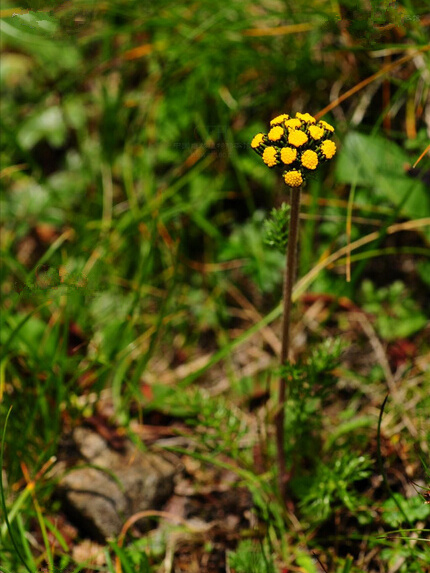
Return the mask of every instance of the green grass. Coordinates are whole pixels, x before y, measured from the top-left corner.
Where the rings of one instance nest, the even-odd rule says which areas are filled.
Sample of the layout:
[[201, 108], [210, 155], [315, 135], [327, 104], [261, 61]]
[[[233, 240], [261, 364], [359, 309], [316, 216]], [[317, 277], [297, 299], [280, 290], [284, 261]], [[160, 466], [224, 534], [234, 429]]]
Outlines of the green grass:
[[[131, 423], [158, 413], [193, 429], [195, 448], [186, 452], [201, 467], [235, 472], [241, 485], [251, 492], [255, 517], [251, 529], [242, 528], [232, 547], [223, 547], [232, 571], [281, 571], [288, 567], [318, 573], [317, 556], [329, 572], [391, 571], [401, 559], [400, 573], [420, 573], [430, 564], [429, 505], [408, 484], [409, 479], [428, 486], [430, 387], [428, 365], [429, 229], [428, 154], [412, 176], [407, 170], [428, 145], [427, 115], [429, 43], [425, 4], [415, 0], [370, 10], [359, 2], [290, 3], [207, 0], [179, 5], [170, 0], [93, 2], [77, 1], [72, 3], [22, 2], [23, 16], [9, 0], [1, 6], [0, 116], [2, 292], [0, 386], [0, 425], [4, 433], [2, 495], [4, 500], [0, 530], [1, 573], [32, 571], [119, 571], [159, 571], [171, 548], [172, 530], [163, 528], [140, 538], [129, 535], [123, 547], [116, 539], [103, 548], [106, 564], [96, 567], [72, 560], [74, 542], [65, 539], [48, 463], [58, 452], [62, 433], [97, 411], [100, 395], [109, 396], [115, 406], [111, 421], [132, 434]], [[274, 432], [280, 306], [283, 259], [264, 242], [263, 223], [271, 209], [287, 199], [289, 190], [253, 154], [249, 142], [278, 113], [319, 112], [337, 97], [390, 64], [391, 70], [349, 97], [324, 117], [336, 126], [339, 155], [306, 188], [303, 199], [298, 283], [295, 293], [295, 384], [288, 407], [286, 443], [293, 470], [291, 508], [284, 508], [277, 493]], [[348, 240], [351, 244], [351, 283], [344, 279]], [[388, 391], [380, 438], [377, 445], [379, 411]], [[270, 389], [269, 400], [253, 407], [252, 400]], [[389, 487], [383, 485], [377, 456], [381, 456]], [[395, 68], [394, 63], [409, 50], [417, 53]], [[350, 26], [342, 32], [336, 18], [339, 13]], [[208, 537], [204, 553], [217, 553]], [[338, 357], [332, 352], [339, 343], [346, 349]], [[338, 341], [331, 347], [320, 344], [326, 339]]]

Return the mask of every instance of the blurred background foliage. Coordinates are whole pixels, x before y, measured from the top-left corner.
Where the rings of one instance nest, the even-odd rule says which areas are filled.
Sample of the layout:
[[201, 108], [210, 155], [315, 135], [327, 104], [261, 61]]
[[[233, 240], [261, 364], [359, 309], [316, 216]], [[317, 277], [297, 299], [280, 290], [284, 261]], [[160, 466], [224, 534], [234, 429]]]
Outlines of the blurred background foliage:
[[[2, 362], [2, 415], [13, 402], [17, 413], [8, 426], [19, 456], [9, 460], [11, 481], [19, 477], [19, 461], [42, 463], [55, 452], [65, 418], [83, 414], [81, 395], [111, 387], [119, 420], [128, 421], [132, 400], [141, 401], [141, 377], [161, 354], [166, 369], [229, 344], [244, 324], [238, 319], [236, 288], [265, 315], [280, 301], [283, 257], [264, 242], [263, 221], [270, 209], [288, 199], [288, 190], [250, 151], [249, 142], [275, 115], [300, 111], [316, 114], [349, 90], [354, 92], [323, 116], [335, 125], [339, 153], [335, 163], [312, 180], [303, 195], [300, 275], [306, 274], [327, 256], [352, 241], [395, 224], [430, 216], [428, 153], [413, 170], [412, 165], [429, 144], [429, 11], [426, 1], [383, 2], [348, 0], [289, 1], [207, 0], [178, 4], [171, 0], [53, 1], [4, 2], [1, 9], [0, 111], [2, 283], [4, 311], [0, 334], [6, 352]], [[345, 282], [345, 260], [318, 273], [307, 289], [349, 298], [377, 317], [377, 333], [387, 341], [420, 333], [428, 322], [429, 226], [379, 239], [352, 255], [352, 282]], [[353, 217], [349, 233], [346, 224], [348, 213]]]

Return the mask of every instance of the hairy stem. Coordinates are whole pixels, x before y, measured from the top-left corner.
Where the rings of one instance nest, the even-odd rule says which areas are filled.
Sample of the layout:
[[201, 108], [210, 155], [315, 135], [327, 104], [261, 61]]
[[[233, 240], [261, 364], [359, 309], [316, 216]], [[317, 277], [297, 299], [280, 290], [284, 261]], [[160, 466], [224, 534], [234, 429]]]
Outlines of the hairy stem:
[[[290, 319], [292, 303], [292, 292], [294, 281], [296, 276], [297, 258], [297, 251], [301, 188], [291, 188], [291, 205], [288, 242], [286, 257], [286, 265], [284, 271], [283, 298], [282, 346], [281, 351], [281, 366], [285, 365], [288, 359], [290, 343]], [[285, 405], [287, 398], [287, 381], [285, 377], [281, 376], [279, 384], [278, 410], [275, 423], [276, 425], [276, 435], [279, 487], [282, 498], [286, 500], [286, 485], [288, 481], [288, 476], [286, 470], [286, 463], [284, 441], [285, 415]]]

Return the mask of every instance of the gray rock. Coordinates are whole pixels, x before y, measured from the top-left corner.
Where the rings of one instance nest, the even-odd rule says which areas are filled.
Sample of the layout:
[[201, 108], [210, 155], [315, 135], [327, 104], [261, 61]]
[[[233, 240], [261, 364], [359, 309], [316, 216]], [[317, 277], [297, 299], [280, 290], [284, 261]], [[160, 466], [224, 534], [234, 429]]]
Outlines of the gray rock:
[[[127, 518], [138, 512], [153, 509], [159, 509], [173, 491], [174, 479], [179, 467], [179, 461], [172, 456], [166, 457], [156, 453], [142, 452], [126, 438], [122, 452], [112, 450], [101, 436], [88, 428], [78, 427], [73, 431], [73, 439], [80, 455], [80, 461], [62, 477], [59, 483], [59, 489], [66, 511], [81, 530], [96, 540], [104, 541], [108, 538], [117, 536]], [[144, 529], [148, 527], [148, 521], [142, 520], [136, 524]]]

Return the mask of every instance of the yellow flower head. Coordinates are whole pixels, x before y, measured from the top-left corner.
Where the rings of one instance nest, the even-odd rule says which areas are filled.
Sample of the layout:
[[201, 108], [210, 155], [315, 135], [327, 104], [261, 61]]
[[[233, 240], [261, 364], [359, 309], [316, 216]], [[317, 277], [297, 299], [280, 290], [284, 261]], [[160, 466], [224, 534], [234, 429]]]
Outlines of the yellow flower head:
[[277, 149], [273, 147], [267, 147], [264, 151], [262, 156], [264, 163], [270, 167], [272, 167], [278, 164], [277, 155]]
[[318, 164], [318, 157], [316, 153], [312, 150], [308, 149], [302, 154], [301, 158], [301, 162], [304, 167], [311, 170], [317, 169], [316, 168]]
[[289, 119], [289, 115], [287, 114], [281, 114], [270, 121], [270, 125], [273, 126], [278, 125], [282, 125], [284, 121], [285, 121]]
[[284, 180], [287, 185], [291, 187], [300, 187], [303, 183], [303, 178], [301, 172], [296, 170], [291, 170], [293, 171], [288, 171], [284, 173]]
[[284, 131], [282, 127], [278, 125], [273, 127], [272, 128], [268, 134], [268, 138], [272, 141], [279, 141], [282, 137], [284, 135]]
[[313, 140], [318, 140], [322, 138], [324, 134], [324, 130], [320, 127], [314, 125], [310, 125], [308, 129], [311, 136]]
[[303, 145], [308, 142], [308, 137], [304, 132], [297, 130], [290, 130], [288, 136], [288, 142], [292, 145], [296, 147], [299, 147]]
[[315, 118], [308, 113], [302, 114], [298, 112], [296, 114], [296, 118], [297, 118], [304, 121], [305, 122], [310, 123], [312, 124], [316, 122]]
[[285, 126], [288, 128], [294, 128], [292, 129], [300, 128], [302, 124], [302, 122], [300, 119], [296, 118], [292, 118], [290, 119], [285, 121]]
[[292, 163], [296, 160], [297, 156], [297, 149], [289, 147], [285, 147], [281, 149], [280, 155], [281, 159], [284, 164], [288, 165]]
[[308, 113], [298, 113], [292, 118], [287, 114], [281, 114], [270, 121], [270, 128], [267, 134], [259, 133], [252, 138], [251, 146], [257, 154], [261, 156], [265, 164], [269, 167], [281, 166], [287, 170], [283, 172], [284, 181], [288, 186], [298, 188], [305, 184], [307, 174], [318, 169], [320, 163], [333, 158], [336, 152], [336, 146], [331, 138], [334, 131], [334, 127], [322, 120], [318, 121]]
[[320, 127], [321, 126], [332, 133], [335, 131], [333, 126], [332, 126], [323, 120], [320, 120], [319, 123]]
[[251, 147], [254, 149], [255, 149], [261, 145], [264, 141], [264, 134], [262, 133], [258, 133], [260, 134], [255, 135], [251, 143]]
[[323, 155], [326, 159], [332, 159], [336, 152], [336, 146], [334, 142], [330, 140], [325, 140], [322, 144], [320, 149]]

